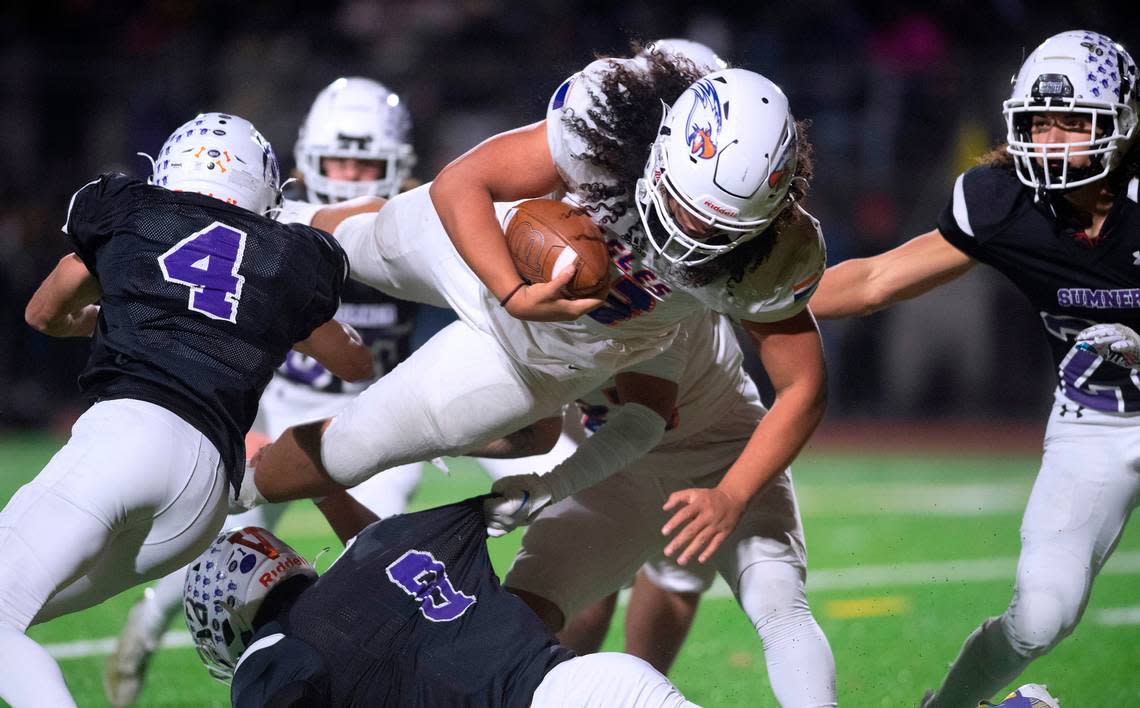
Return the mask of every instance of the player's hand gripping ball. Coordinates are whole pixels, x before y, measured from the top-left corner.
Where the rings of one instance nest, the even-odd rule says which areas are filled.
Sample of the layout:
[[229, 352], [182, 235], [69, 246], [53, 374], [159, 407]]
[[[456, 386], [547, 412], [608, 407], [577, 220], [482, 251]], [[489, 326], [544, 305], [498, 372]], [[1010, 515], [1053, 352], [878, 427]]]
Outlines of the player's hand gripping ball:
[[585, 213], [556, 199], [533, 199], [518, 204], [507, 213], [504, 219], [504, 228], [507, 244], [519, 275], [532, 283], [545, 283], [551, 280], [566, 267], [575, 266], [576, 272], [565, 290], [569, 298], [601, 297], [609, 287], [611, 265], [602, 231]]

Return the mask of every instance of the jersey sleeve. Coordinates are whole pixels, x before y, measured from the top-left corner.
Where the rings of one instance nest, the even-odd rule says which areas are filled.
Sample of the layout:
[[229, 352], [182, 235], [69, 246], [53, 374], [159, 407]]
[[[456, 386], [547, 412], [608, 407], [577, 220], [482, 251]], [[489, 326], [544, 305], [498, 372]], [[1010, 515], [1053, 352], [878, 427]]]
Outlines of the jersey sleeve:
[[115, 232], [115, 218], [119, 206], [116, 202], [130, 186], [139, 182], [122, 174], [105, 174], [81, 187], [71, 198], [65, 222], [62, 228], [76, 254], [80, 257], [91, 272], [95, 272], [96, 250]]
[[324, 232], [314, 228], [296, 224], [285, 225], [291, 230], [302, 231], [315, 252], [313, 261], [311, 295], [305, 307], [302, 317], [298, 318], [299, 329], [295, 334], [295, 341], [305, 340], [315, 328], [333, 318], [339, 306], [349, 272], [348, 258], [344, 250], [336, 240]]
[[327, 669], [318, 652], [305, 642], [295, 638], [287, 636], [263, 648], [258, 648], [256, 641], [242, 658], [231, 683], [231, 701], [233, 708], [263, 708], [270, 705], [276, 708], [300, 708], [304, 706], [328, 705], [329, 678]]
[[597, 128], [596, 123], [590, 114], [602, 99], [601, 85], [605, 75], [617, 59], [601, 59], [591, 63], [584, 69], [565, 80], [553, 94], [548, 105], [546, 120], [547, 141], [555, 165], [569, 193], [577, 192], [580, 184], [600, 181], [599, 169], [580, 156], [588, 150], [587, 142], [572, 129], [572, 122], [581, 119], [588, 127]]
[[672, 344], [664, 351], [655, 357], [639, 363], [627, 369], [623, 369], [621, 373], [630, 372], [644, 374], [676, 383], [680, 383], [687, 365], [693, 355], [693, 347], [707, 344], [707, 340], [702, 340], [693, 334], [702, 325], [702, 321], [712, 316], [708, 310], [703, 309], [682, 322]]
[[803, 211], [811, 226], [807, 237], [788, 247], [781, 245], [770, 255], [765, 267], [757, 268], [746, 274], [741, 282], [726, 289], [726, 296], [722, 307], [716, 309], [736, 321], [775, 322], [791, 318], [806, 308], [820, 281], [826, 266], [826, 247], [818, 221]]
[[938, 230], [948, 242], [970, 257], [985, 261], [987, 243], [1000, 233], [1014, 211], [1017, 202], [1024, 192], [1020, 183], [1006, 168], [984, 165], [964, 172], [956, 178], [949, 202], [940, 215], [938, 222]]

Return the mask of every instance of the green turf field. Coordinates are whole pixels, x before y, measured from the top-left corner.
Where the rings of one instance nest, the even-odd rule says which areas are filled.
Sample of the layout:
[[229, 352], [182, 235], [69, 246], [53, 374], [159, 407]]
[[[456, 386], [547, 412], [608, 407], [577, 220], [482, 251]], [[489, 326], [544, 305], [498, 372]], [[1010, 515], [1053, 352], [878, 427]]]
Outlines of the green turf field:
[[[807, 453], [795, 469], [810, 554], [809, 594], [813, 609], [833, 648], [838, 668], [841, 706], [915, 706], [924, 689], [935, 685], [966, 635], [986, 616], [1000, 613], [1008, 601], [1017, 556], [1019, 520], [1038, 462], [1032, 457], [906, 456]], [[1140, 706], [1140, 531], [1129, 529], [1097, 583], [1081, 627], [1052, 654], [1033, 665], [1020, 682], [1044, 682], [1068, 706]], [[672, 674], [673, 681], [695, 702], [707, 706], [775, 706], [766, 680], [760, 641], [721, 585], [705, 599], [688, 642]], [[81, 706], [105, 706], [100, 680], [107, 638], [116, 634], [128, 607], [141, 591], [131, 590], [93, 609], [33, 628], [31, 635], [58, 654], [69, 685]], [[163, 650], [153, 661], [150, 680], [139, 701], [142, 706], [226, 706], [226, 689], [208, 677], [192, 648]], [[59, 443], [35, 436], [0, 438], [0, 499], [6, 500], [18, 485], [36, 473]], [[451, 479], [430, 470], [415, 500], [418, 509], [484, 491], [488, 483], [472, 462], [453, 461]], [[298, 503], [285, 517], [278, 533], [308, 555], [338, 544], [313, 507]], [[516, 534], [490, 544], [497, 569], [504, 571], [518, 542]], [[612, 632], [606, 648], [621, 649], [620, 629]]]

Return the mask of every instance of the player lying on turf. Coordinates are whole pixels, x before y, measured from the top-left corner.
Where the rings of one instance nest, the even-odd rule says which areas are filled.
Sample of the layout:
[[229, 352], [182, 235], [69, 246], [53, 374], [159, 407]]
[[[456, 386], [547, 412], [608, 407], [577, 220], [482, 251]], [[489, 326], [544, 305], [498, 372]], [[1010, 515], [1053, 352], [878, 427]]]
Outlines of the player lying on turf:
[[[666, 534], [685, 521], [684, 496], [718, 485], [749, 443], [751, 434], [766, 413], [755, 386], [742, 367], [743, 355], [727, 319], [706, 311], [686, 319], [674, 345], [664, 354], [635, 368], [646, 386], [671, 393], [675, 404], [670, 427], [659, 445], [606, 480], [578, 482], [593, 467], [577, 459], [585, 446], [542, 478], [504, 478], [492, 488], [509, 496], [485, 502], [494, 534], [520, 521], [532, 522], [503, 585], [524, 599], [552, 631], [562, 628], [564, 618], [615, 591], [645, 563], [676, 554], [682, 567], [691, 568], [696, 554], [684, 549], [684, 532], [667, 544]], [[805, 593], [806, 551], [790, 470], [783, 470], [747, 503], [739, 521], [713, 553], [701, 553], [698, 591], [707, 587], [715, 570], [724, 578], [762, 640], [769, 679], [781, 707], [836, 706], [835, 665], [828, 642], [811, 613]], [[616, 387], [605, 386], [585, 397], [589, 425], [601, 435], [623, 404]], [[520, 519], [510, 513], [520, 505], [509, 493], [521, 481], [541, 497], [565, 497], [532, 518]], [[578, 490], [571, 493], [552, 492], [563, 484]], [[670, 518], [678, 505], [683, 511]]]
[[1074, 30], [1051, 37], [1027, 57], [1016, 74], [1011, 97], [1002, 106], [1008, 128], [1007, 145], [987, 157], [985, 163], [960, 175], [936, 229], [877, 257], [849, 261], [828, 270], [812, 306], [818, 317], [862, 315], [927, 291], [966, 272], [978, 261], [992, 265], [1012, 280], [1040, 314], [1058, 371], [1057, 401], [1047, 424], [1042, 463], [1021, 524], [1022, 546], [1013, 598], [1003, 615], [986, 621], [969, 636], [937, 692], [922, 704], [930, 708], [973, 708], [1002, 688], [1074, 630], [1086, 606], [1093, 580], [1108, 558], [1140, 496], [1140, 337], [1140, 291], [1136, 290], [1140, 248], [1140, 151], [1136, 147], [1138, 69], [1125, 48], [1100, 34]]
[[344, 553], [320, 579], [308, 562], [269, 532], [252, 526], [225, 532], [190, 566], [185, 585], [186, 619], [201, 656], [213, 676], [225, 681], [232, 675], [231, 698], [234, 708], [366, 706], [404, 708], [564, 706], [578, 708], [665, 708], [691, 706], [668, 680], [644, 661], [624, 654], [597, 654], [580, 658], [561, 646], [523, 602], [500, 587], [487, 554], [481, 498], [361, 526], [376, 517], [342, 491], [320, 504], [348, 545]]
[[[703, 76], [691, 64], [653, 54], [649, 60], [600, 59], [563, 84], [553, 96], [546, 121], [492, 138], [449, 166], [431, 186], [393, 198], [378, 213], [346, 219], [335, 231], [349, 253], [354, 277], [403, 298], [453, 307], [461, 317], [348, 406], [331, 422], [291, 428], [268, 450], [243, 493], [245, 500], [298, 498], [356, 484], [390, 466], [443, 454], [457, 454], [551, 414], [626, 368], [650, 358], [670, 345], [680, 322], [695, 312], [714, 308], [742, 321], [776, 387], [775, 404], [752, 433], [751, 443], [715, 488], [698, 488], [683, 496], [685, 542], [673, 547], [708, 556], [732, 529], [762, 484], [784, 471], [819, 422], [825, 406], [825, 377], [818, 331], [806, 305], [824, 265], [824, 246], [816, 221], [793, 202], [805, 193], [810, 167], [806, 146], [779, 88], [754, 72], [731, 69]], [[494, 202], [540, 196], [564, 192], [606, 230], [614, 280], [606, 300], [567, 301], [560, 293], [571, 272], [549, 283], [522, 288], [499, 223], [509, 205]], [[627, 397], [628, 402], [591, 441], [607, 448], [602, 464], [612, 472], [658, 445], [667, 421], [651, 406]], [[663, 99], [671, 106], [659, 125]]]
[[75, 706], [54, 660], [24, 633], [29, 625], [92, 606], [140, 582], [163, 576], [192, 559], [220, 529], [227, 510], [227, 481], [236, 491], [244, 473], [243, 438], [254, 418], [260, 393], [290, 348], [298, 347], [346, 378], [365, 378], [371, 371], [371, 355], [350, 330], [332, 321], [347, 273], [345, 253], [327, 234], [305, 226], [279, 224], [265, 215], [280, 204], [278, 173], [273, 150], [249, 122], [230, 114], [202, 114], [174, 132], [158, 154], [150, 184], [121, 175], [105, 175], [84, 186], [71, 198], [64, 230], [75, 253], [64, 257], [29, 301], [25, 317], [34, 327], [54, 336], [93, 336], [91, 357], [80, 379], [81, 389], [95, 404], [76, 421], [69, 441], [34, 479], [15, 494], [0, 514], [0, 697], [16, 708]]

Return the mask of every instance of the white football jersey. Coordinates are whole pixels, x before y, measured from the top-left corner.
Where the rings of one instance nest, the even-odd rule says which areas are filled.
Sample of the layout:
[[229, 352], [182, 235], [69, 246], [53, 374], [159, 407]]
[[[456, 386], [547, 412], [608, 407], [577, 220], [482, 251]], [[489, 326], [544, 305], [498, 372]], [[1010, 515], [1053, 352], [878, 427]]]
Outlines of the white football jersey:
[[[730, 323], [724, 316], [705, 310], [689, 317], [682, 324], [672, 346], [658, 357], [626, 369], [676, 382], [679, 390], [675, 412], [663, 439], [656, 450], [683, 447], [684, 441], [716, 427], [726, 415], [742, 405], [754, 406], [757, 420], [764, 412], [756, 387], [743, 369], [743, 355]], [[596, 430], [623, 405], [612, 377], [603, 386], [579, 399], [584, 425], [591, 431]]]
[[[600, 82], [615, 64], [639, 69], [645, 65], [631, 59], [602, 59], [594, 62], [567, 80], [555, 92], [549, 104], [546, 121], [548, 144], [555, 164], [568, 190], [562, 198], [571, 203], [594, 209], [594, 219], [606, 233], [611, 257], [613, 280], [606, 304], [574, 323], [596, 334], [624, 341], [670, 330], [698, 309], [707, 308], [739, 320], [770, 322], [789, 318], [804, 309], [825, 268], [826, 250], [817, 220], [802, 212], [814, 227], [809, 239], [790, 234], [779, 240], [763, 264], [746, 274], [742, 282], [730, 284], [728, 273], [700, 287], [666, 282], [664, 263], [657, 263], [653, 253], [639, 254], [628, 244], [642, 242], [640, 218], [632, 207], [614, 223], [604, 223], [608, 211], [604, 205], [592, 201], [582, 184], [613, 182], [613, 177], [581, 156], [589, 150], [587, 144], [571, 127], [569, 122], [579, 119], [594, 127], [590, 112], [604, 99]], [[647, 116], [646, 120], [658, 120], [659, 116]]]

